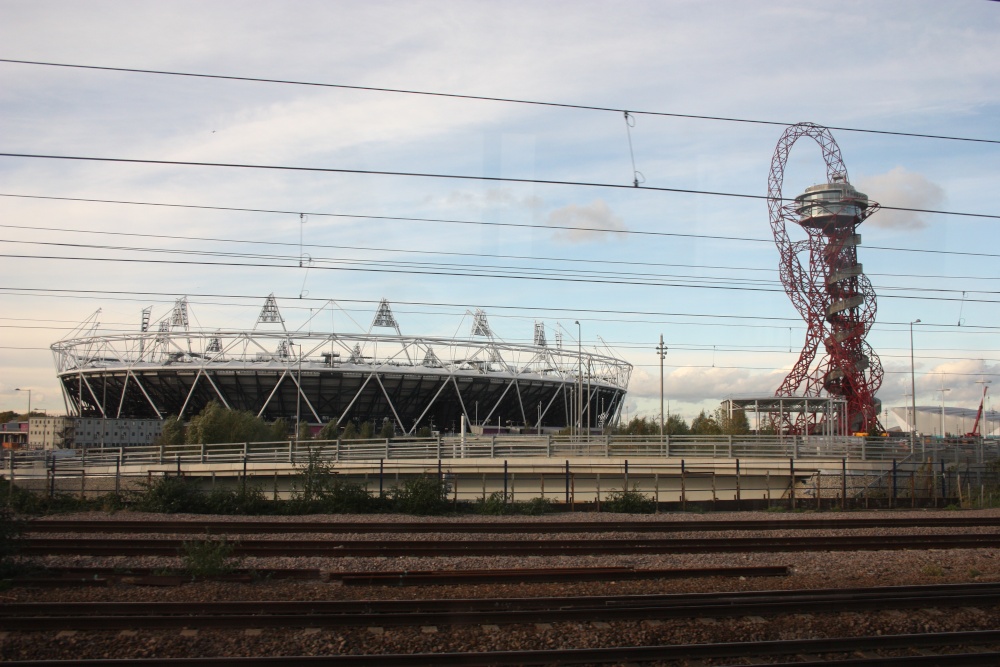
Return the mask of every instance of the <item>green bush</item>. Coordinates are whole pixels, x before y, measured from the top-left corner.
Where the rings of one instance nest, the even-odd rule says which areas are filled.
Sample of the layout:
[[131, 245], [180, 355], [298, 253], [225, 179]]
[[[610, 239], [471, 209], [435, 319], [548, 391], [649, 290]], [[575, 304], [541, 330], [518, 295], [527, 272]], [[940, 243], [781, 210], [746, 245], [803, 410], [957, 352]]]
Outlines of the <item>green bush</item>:
[[395, 487], [390, 493], [391, 508], [397, 512], [416, 515], [438, 515], [446, 513], [449, 507], [446, 497], [446, 489], [444, 484], [435, 477], [424, 476], [406, 481], [402, 486]]
[[40, 494], [20, 488], [15, 484], [12, 489], [9, 481], [0, 479], [0, 499], [5, 500], [12, 511], [20, 515], [33, 516], [69, 512], [96, 510], [102, 509], [109, 502], [105, 496], [94, 499], [81, 499], [76, 495], [58, 493], [53, 496], [45, 494]]
[[224, 537], [220, 539], [207, 538], [200, 540], [194, 540], [183, 542], [183, 568], [189, 574], [196, 577], [212, 577], [231, 573], [236, 567], [237, 563], [233, 561], [232, 556], [236, 546]]
[[256, 515], [269, 514], [272, 508], [270, 503], [266, 498], [263, 491], [258, 487], [248, 487], [239, 486], [234, 488], [227, 488], [221, 487], [214, 489], [204, 498], [203, 507], [205, 511], [212, 514], [233, 515]]
[[22, 525], [9, 507], [0, 507], [0, 577], [10, 576], [16, 572], [15, 558], [18, 550], [18, 544], [22, 531]]
[[612, 490], [601, 504], [601, 509], [606, 512], [635, 514], [652, 513], [655, 509], [654, 500], [639, 492], [634, 485], [632, 489]]
[[547, 499], [539, 497], [524, 501], [511, 501], [509, 493], [506, 499], [502, 491], [495, 491], [486, 498], [477, 499], [472, 507], [473, 512], [483, 515], [519, 515], [538, 516], [552, 511], [552, 503]]
[[206, 496], [198, 487], [196, 482], [189, 478], [175, 476], [158, 478], [151, 481], [142, 483], [139, 489], [129, 492], [126, 497], [129, 507], [138, 511], [161, 513], [203, 513], [206, 508]]
[[495, 491], [486, 498], [481, 498], [476, 500], [472, 510], [477, 514], [494, 516], [512, 514], [513, 513], [512, 503], [509, 502], [509, 497], [505, 497], [504, 493], [500, 491]]
[[530, 516], [537, 516], [546, 514], [552, 511], [552, 503], [549, 499], [541, 497], [537, 497], [526, 501], [516, 503], [517, 509], [517, 513]]

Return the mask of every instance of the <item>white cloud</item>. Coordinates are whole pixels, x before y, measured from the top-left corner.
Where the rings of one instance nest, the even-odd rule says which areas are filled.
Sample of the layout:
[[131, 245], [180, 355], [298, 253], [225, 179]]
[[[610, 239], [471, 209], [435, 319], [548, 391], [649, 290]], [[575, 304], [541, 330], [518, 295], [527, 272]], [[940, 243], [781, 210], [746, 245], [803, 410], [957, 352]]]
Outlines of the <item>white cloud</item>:
[[442, 200], [445, 205], [452, 208], [459, 208], [464, 210], [470, 207], [494, 209], [525, 209], [534, 210], [540, 208], [544, 203], [541, 197], [533, 195], [521, 196], [506, 188], [491, 188], [483, 192], [474, 192], [466, 190], [449, 192]]
[[571, 243], [580, 243], [602, 239], [609, 235], [619, 238], [613, 232], [625, 231], [627, 229], [622, 219], [613, 213], [609, 206], [602, 200], [596, 200], [585, 206], [571, 204], [552, 211], [545, 222], [550, 226], [564, 228], [573, 227], [578, 229], [563, 229], [556, 232], [555, 239]]
[[[899, 165], [886, 173], [861, 178], [855, 185], [872, 199], [886, 206], [920, 209], [939, 209], [945, 198], [945, 191], [921, 174], [909, 171]], [[866, 223], [868, 226], [898, 229], [921, 229], [927, 226], [926, 215], [910, 211], [882, 210], [873, 215]]]

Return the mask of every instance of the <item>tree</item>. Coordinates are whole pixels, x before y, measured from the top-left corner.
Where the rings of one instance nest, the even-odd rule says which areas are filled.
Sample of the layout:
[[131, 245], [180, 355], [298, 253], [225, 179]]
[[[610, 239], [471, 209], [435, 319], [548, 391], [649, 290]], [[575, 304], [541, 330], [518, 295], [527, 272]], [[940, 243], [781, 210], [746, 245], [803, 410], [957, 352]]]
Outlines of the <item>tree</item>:
[[666, 433], [669, 435], [686, 435], [690, 433], [690, 429], [687, 423], [681, 418], [675, 415], [670, 415], [665, 426]]
[[659, 427], [658, 420], [653, 420], [646, 417], [635, 416], [621, 429], [621, 433], [627, 435], [635, 435], [639, 436], [659, 434]]
[[335, 440], [339, 437], [340, 429], [336, 421], [331, 420], [324, 425], [316, 435], [316, 440]]
[[727, 410], [721, 406], [715, 410], [715, 420], [719, 426], [721, 434], [730, 435], [744, 435], [750, 433], [750, 426], [745, 411], [741, 410], [733, 410], [731, 417]]
[[156, 440], [155, 444], [161, 446], [175, 446], [184, 444], [185, 440], [185, 430], [184, 423], [176, 416], [170, 416], [164, 420], [160, 436]]
[[0, 412], [0, 424], [9, 423], [7, 422], [15, 421], [19, 414], [11, 410], [7, 410]]
[[707, 415], [703, 409], [692, 421], [690, 430], [693, 435], [717, 435], [721, 434], [721, 429], [714, 417]]
[[269, 426], [270, 435], [262, 439], [272, 441], [283, 440], [289, 438], [290, 425], [284, 418], [279, 418]]
[[300, 422], [297, 436], [299, 441], [312, 440], [311, 428], [308, 422]]
[[199, 414], [191, 419], [186, 430], [186, 442], [190, 444], [201, 444], [245, 442], [260, 442], [284, 439], [288, 437], [288, 424], [282, 418], [270, 424], [248, 411], [239, 411], [228, 409], [213, 400]]

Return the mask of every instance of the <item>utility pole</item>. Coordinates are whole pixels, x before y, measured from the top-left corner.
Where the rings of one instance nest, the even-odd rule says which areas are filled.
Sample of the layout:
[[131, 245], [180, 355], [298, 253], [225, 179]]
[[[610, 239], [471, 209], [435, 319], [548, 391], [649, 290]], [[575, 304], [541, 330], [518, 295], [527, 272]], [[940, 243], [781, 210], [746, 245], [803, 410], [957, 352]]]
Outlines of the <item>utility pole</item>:
[[297, 370], [296, 389], [297, 393], [296, 400], [295, 441], [297, 444], [300, 436], [301, 424], [301, 396], [302, 392], [301, 383], [302, 353], [302, 347], [300, 343], [299, 348]]
[[668, 348], [664, 343], [663, 335], [660, 333], [659, 345], [655, 348], [658, 354], [660, 361], [660, 429], [661, 442], [664, 442], [664, 360], [667, 355]]
[[944, 424], [945, 412], [945, 392], [952, 390], [949, 388], [942, 387], [937, 390], [941, 393], [941, 417], [940, 422], [941, 430], [941, 434], [942, 440], [945, 436], [945, 428]]
[[579, 321], [574, 321], [578, 328], [578, 386], [577, 409], [577, 415], [576, 422], [577, 434], [580, 435], [582, 431], [583, 395], [582, 355], [582, 327]]
[[914, 451], [914, 441], [916, 429], [915, 390], [914, 352], [913, 337], [913, 325], [921, 322], [920, 318], [910, 322], [910, 336], [911, 358], [911, 396], [912, 418], [910, 425], [910, 447], [911, 455]]

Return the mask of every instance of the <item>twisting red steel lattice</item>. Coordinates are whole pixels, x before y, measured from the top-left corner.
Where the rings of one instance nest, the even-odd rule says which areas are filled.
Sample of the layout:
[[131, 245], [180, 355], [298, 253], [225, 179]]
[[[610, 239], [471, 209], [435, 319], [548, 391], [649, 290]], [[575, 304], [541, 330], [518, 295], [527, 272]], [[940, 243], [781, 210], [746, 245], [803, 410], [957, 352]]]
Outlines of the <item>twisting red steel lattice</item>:
[[[857, 260], [858, 226], [880, 207], [850, 185], [839, 147], [828, 129], [811, 123], [801, 123], [788, 127], [778, 142], [771, 164], [768, 186], [768, 203], [771, 227], [780, 255], [780, 276], [786, 292], [807, 325], [806, 337], [799, 358], [776, 392], [776, 396], [832, 397], [843, 400], [843, 413], [836, 416], [836, 432], [874, 432], [880, 429], [878, 419], [879, 405], [874, 396], [883, 380], [883, 370], [879, 359], [865, 338], [875, 320], [877, 295]], [[827, 171], [827, 183], [809, 188], [789, 203], [781, 195], [785, 168], [792, 145], [802, 137], [812, 138], [821, 148]], [[818, 430], [815, 415], [803, 413], [796, 416], [784, 415], [779, 427], [787, 432], [806, 433]], [[805, 231], [806, 239], [792, 240], [788, 229]], [[825, 352], [816, 360], [821, 343]]]

